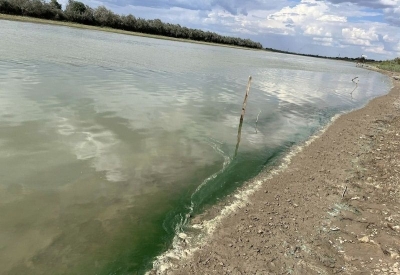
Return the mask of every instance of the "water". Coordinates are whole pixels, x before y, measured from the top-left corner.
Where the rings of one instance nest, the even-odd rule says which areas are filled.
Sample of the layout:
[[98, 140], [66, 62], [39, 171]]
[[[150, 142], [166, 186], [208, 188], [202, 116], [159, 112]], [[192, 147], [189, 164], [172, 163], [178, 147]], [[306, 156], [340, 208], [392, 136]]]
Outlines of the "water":
[[[4, 21], [0, 23], [0, 274], [127, 274], [142, 273], [151, 266], [154, 257], [168, 249], [176, 230], [184, 228], [185, 215], [200, 213], [267, 167], [276, 163], [294, 145], [306, 140], [338, 113], [361, 107], [372, 98], [388, 92], [391, 86], [389, 79], [377, 73], [356, 68], [354, 64], [271, 53], [174, 42], [69, 28]], [[241, 106], [249, 74], [253, 79], [238, 154], [234, 158]], [[351, 97], [355, 85], [351, 80], [357, 75], [360, 80]]]

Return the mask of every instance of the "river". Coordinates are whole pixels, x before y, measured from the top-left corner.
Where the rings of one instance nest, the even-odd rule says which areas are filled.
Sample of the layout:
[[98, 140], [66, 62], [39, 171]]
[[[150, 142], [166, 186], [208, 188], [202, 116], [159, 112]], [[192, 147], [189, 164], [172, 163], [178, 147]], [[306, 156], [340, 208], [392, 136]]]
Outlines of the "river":
[[[245, 182], [281, 159], [295, 145], [300, 144], [328, 123], [336, 114], [361, 107], [373, 98], [388, 92], [391, 87], [390, 81], [386, 76], [359, 68], [351, 63], [256, 51], [161, 40], [72, 28], [0, 20], [0, 274], [140, 274], [151, 268], [153, 259], [169, 248], [177, 229], [184, 230], [186, 217], [198, 214], [233, 192]], [[253, 78], [238, 149], [236, 154], [239, 117], [249, 75]]]

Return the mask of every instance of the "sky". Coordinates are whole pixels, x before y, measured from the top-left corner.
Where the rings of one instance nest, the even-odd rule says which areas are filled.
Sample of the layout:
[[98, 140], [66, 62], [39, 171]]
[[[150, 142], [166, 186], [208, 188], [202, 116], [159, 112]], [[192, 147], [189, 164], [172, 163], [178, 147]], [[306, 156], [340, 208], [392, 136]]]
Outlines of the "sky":
[[[164, 22], [179, 24], [183, 26], [216, 32], [220, 34], [251, 39], [262, 44], [265, 48], [272, 48], [307, 54], [315, 54], [336, 57], [358, 57], [365, 54], [368, 58], [379, 60], [393, 59], [400, 56], [400, 0], [80, 0], [93, 8], [102, 5], [119, 14], [131, 14], [137, 17], [148, 19], [160, 19]], [[67, 0], [59, 1], [65, 6]]]

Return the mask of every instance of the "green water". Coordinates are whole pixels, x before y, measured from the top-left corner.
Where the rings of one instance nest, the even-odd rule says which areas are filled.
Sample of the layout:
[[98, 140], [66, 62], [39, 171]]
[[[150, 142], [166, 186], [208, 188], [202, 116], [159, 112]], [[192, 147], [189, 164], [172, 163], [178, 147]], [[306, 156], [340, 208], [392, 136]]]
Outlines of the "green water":
[[[372, 98], [388, 92], [390, 81], [384, 76], [357, 68], [353, 64], [251, 51], [182, 43], [68, 28], [4, 21], [0, 21], [0, 274], [130, 274], [143, 273], [150, 268], [154, 259], [169, 248], [177, 228], [188, 214], [198, 214], [233, 192], [246, 181], [280, 159], [294, 145], [305, 140], [338, 113], [362, 106]], [[249, 74], [253, 77], [238, 153], [235, 157], [240, 110]], [[351, 81], [357, 75], [360, 81], [352, 96], [354, 85]]]

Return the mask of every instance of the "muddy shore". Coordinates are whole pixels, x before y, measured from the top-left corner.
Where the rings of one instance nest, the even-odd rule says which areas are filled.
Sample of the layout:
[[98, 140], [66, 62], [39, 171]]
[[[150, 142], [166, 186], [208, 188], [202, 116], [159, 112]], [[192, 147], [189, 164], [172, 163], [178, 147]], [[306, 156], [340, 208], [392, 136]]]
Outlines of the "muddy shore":
[[173, 267], [160, 274], [400, 274], [400, 97], [400, 81], [393, 80], [394, 87], [389, 94], [375, 99], [363, 108], [341, 116], [320, 136], [293, 157], [287, 169], [264, 181], [258, 191], [251, 195], [245, 204], [222, 220], [206, 244], [188, 258], [175, 262]]

